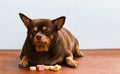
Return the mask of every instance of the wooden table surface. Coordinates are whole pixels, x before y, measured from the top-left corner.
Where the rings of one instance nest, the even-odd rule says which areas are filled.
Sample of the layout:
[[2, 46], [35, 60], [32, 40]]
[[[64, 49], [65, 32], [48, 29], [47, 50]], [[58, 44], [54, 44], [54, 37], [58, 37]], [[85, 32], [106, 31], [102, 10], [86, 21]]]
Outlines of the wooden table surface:
[[77, 58], [76, 61], [78, 61], [78, 68], [70, 68], [63, 65], [62, 64], [62, 69], [60, 71], [56, 72], [50, 70], [46, 70], [39, 72], [41, 71], [30, 71], [27, 69], [21, 69], [18, 67], [19, 59], [20, 61], [19, 56], [21, 51], [19, 50], [0, 50], [0, 74], [120, 74], [120, 49], [108, 49], [106, 50], [100, 49], [98, 50], [82, 50], [83, 54], [84, 52], [84, 57], [80, 58]]

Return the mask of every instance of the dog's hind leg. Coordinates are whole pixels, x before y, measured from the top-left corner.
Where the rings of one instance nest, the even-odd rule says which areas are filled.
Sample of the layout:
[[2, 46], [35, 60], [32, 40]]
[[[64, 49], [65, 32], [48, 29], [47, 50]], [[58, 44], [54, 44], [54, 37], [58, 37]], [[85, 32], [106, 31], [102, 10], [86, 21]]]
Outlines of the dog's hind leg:
[[75, 43], [75, 48], [73, 54], [75, 57], [82, 57], [83, 55], [84, 54], [80, 51], [78, 43], [76, 45]]

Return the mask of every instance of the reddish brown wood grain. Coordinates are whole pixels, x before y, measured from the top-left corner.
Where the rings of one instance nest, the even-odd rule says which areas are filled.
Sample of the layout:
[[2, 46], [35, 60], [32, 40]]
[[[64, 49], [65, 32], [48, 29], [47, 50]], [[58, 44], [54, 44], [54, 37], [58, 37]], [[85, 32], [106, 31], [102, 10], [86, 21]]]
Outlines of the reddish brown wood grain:
[[97, 50], [82, 50], [83, 54], [84, 52], [84, 57], [80, 58], [75, 58], [78, 62], [78, 68], [70, 68], [63, 65], [61, 70], [57, 72], [52, 71], [48, 70], [42, 71], [43, 72], [35, 71], [30, 71], [27, 69], [20, 69], [18, 66], [19, 60], [20, 50], [0, 50], [0, 74], [120, 74], [120, 49], [108, 49], [106, 50], [101, 49]]

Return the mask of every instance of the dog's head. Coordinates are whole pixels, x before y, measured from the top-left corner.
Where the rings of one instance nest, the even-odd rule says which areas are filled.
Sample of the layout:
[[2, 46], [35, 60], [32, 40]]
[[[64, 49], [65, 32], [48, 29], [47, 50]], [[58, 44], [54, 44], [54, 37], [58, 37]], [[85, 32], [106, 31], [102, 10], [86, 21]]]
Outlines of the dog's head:
[[49, 46], [51, 45], [52, 41], [56, 36], [55, 36], [59, 30], [63, 27], [65, 20], [65, 16], [62, 16], [58, 18], [53, 20], [47, 19], [31, 19], [29, 18], [25, 15], [21, 13], [19, 13], [20, 17], [27, 28], [28, 30], [28, 37], [32, 42], [34, 46], [36, 51], [39, 52], [44, 51], [45, 52], [49, 51]]

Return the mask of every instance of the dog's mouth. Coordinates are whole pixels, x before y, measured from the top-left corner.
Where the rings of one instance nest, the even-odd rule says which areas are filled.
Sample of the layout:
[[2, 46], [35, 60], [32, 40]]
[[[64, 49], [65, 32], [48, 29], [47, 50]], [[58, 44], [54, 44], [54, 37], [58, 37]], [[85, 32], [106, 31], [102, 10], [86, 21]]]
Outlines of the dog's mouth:
[[41, 46], [46, 45], [50, 43], [50, 40], [48, 39], [41, 39], [39, 40], [35, 40], [34, 42], [35, 46], [36, 44]]
[[38, 41], [35, 45], [35, 50], [38, 52], [47, 52], [49, 50], [49, 46], [50, 44], [46, 42], [40, 42]]
[[49, 50], [50, 40], [46, 39], [48, 40], [37, 40], [33, 41], [35, 48], [36, 51], [39, 52], [47, 52]]
[[40, 40], [36, 41], [35, 44], [43, 45], [48, 43], [46, 42], [44, 42]]

